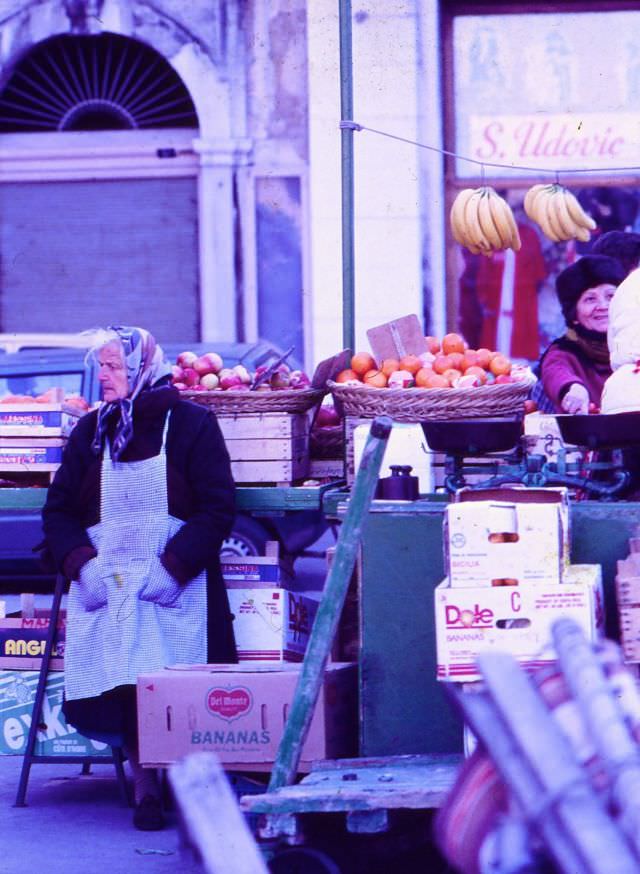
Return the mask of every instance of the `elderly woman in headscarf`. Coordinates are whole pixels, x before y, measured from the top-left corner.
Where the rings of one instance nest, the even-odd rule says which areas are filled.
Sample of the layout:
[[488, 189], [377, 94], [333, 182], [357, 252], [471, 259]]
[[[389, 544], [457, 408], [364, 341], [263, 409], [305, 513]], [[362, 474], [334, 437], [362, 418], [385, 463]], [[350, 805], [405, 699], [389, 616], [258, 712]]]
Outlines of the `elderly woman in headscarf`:
[[230, 610], [219, 564], [219, 548], [231, 529], [235, 513], [234, 488], [228, 453], [215, 415], [205, 407], [180, 399], [178, 390], [170, 384], [170, 367], [154, 337], [142, 328], [110, 328], [91, 354], [97, 364], [104, 403], [78, 421], [70, 436], [42, 513], [46, 540], [59, 570], [70, 580], [65, 659], [65, 716], [81, 733], [124, 748], [133, 771], [136, 803], [133, 825], [145, 831], [164, 827], [160, 790], [156, 771], [140, 768], [137, 745], [136, 676], [174, 663], [237, 662]]
[[617, 287], [625, 278], [625, 270], [616, 259], [602, 255], [585, 255], [560, 273], [556, 280], [556, 291], [567, 326], [566, 334], [552, 342], [543, 355], [537, 369], [540, 379], [540, 385], [549, 401], [554, 412], [576, 414], [588, 413], [591, 404], [599, 409], [603, 385], [611, 373], [607, 335], [609, 320], [609, 307]]

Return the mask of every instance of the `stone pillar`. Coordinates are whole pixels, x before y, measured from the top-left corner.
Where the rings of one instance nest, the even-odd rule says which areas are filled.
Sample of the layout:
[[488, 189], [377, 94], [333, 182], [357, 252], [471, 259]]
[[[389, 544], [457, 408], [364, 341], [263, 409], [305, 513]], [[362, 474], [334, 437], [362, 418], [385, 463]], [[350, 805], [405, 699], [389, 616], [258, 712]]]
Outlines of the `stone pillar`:
[[198, 211], [199, 229], [201, 341], [233, 341], [237, 339], [235, 254], [236, 243], [234, 233], [234, 168], [239, 164], [245, 165], [252, 146], [248, 140], [211, 140], [196, 139], [193, 146], [200, 158]]

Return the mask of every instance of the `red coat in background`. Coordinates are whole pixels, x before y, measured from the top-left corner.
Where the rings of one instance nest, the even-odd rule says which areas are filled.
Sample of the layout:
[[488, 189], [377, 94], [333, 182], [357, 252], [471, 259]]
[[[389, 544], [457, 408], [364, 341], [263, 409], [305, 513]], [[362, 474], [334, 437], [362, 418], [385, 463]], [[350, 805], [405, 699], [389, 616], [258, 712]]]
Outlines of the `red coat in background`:
[[[504, 315], [513, 315], [510, 349], [499, 349], [510, 357], [536, 360], [540, 355], [539, 342], [538, 294], [539, 285], [547, 273], [538, 234], [528, 225], [518, 224], [523, 247], [515, 255], [513, 298], [513, 309], [504, 310]], [[496, 252], [491, 257], [477, 256], [467, 262], [467, 268], [461, 280], [461, 330], [471, 347], [496, 349], [498, 322], [501, 311], [502, 286], [505, 258], [505, 252]], [[473, 293], [477, 303], [467, 299]]]

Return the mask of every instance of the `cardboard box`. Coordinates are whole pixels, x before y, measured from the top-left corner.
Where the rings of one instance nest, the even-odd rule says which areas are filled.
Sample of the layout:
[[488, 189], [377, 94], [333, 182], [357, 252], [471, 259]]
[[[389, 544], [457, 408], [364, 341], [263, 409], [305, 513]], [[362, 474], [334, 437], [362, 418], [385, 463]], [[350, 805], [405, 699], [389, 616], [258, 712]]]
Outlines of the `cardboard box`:
[[551, 624], [561, 616], [569, 616], [579, 623], [590, 640], [595, 640], [602, 632], [604, 625], [604, 608], [601, 565], [572, 565], [566, 570], [564, 584], [488, 588], [482, 587], [452, 588], [447, 578], [435, 588], [435, 609], [437, 656], [437, 678], [443, 680], [470, 681], [480, 678], [475, 661], [478, 654], [489, 649], [509, 652], [528, 669], [556, 659], [551, 644]]
[[[38, 731], [35, 749], [36, 755], [57, 756], [111, 756], [111, 749], [105, 744], [86, 738], [66, 723], [61, 709], [63, 698], [64, 674], [59, 672], [53, 672], [48, 675], [42, 711], [42, 729]], [[39, 675], [38, 671], [1, 670], [0, 675], [0, 755], [24, 755]]]
[[261, 588], [228, 588], [228, 594], [231, 611], [234, 617], [233, 627], [239, 661], [302, 661], [318, 606], [318, 596], [300, 592], [293, 592], [277, 587]]
[[68, 434], [77, 421], [78, 416], [69, 414], [63, 407], [61, 403], [46, 404], [42, 403], [25, 403], [16, 404], [4, 403], [0, 404], [0, 436], [9, 437], [62, 437]]
[[[536, 489], [512, 487], [489, 489], [462, 489], [456, 495], [456, 500], [446, 507], [444, 523], [444, 538], [445, 562], [451, 587], [491, 586], [494, 579], [516, 579], [518, 584], [532, 584], [545, 585], [559, 583], [569, 562], [570, 545], [568, 494], [566, 489]], [[511, 532], [518, 537], [514, 542], [499, 542], [499, 534]]]
[[60, 465], [64, 446], [67, 441], [62, 438], [19, 438], [0, 437], [0, 470], [10, 470], [18, 468], [28, 470], [49, 470]]
[[[138, 677], [138, 707], [140, 762], [148, 766], [166, 766], [197, 750], [214, 751], [227, 770], [269, 771], [273, 765], [301, 668], [300, 664], [284, 664], [280, 666], [225, 665], [178, 666]], [[349, 757], [357, 754], [357, 668], [355, 664], [335, 663], [327, 666], [321, 691], [302, 752], [300, 771], [307, 771], [314, 760]]]
[[[50, 620], [50, 610], [37, 609], [32, 616], [24, 616], [20, 612], [0, 619], [0, 668], [11, 668], [21, 670], [39, 670], [44, 653]], [[58, 626], [50, 666], [52, 671], [62, 671], [64, 666], [64, 657], [66, 618], [66, 611], [59, 611]]]

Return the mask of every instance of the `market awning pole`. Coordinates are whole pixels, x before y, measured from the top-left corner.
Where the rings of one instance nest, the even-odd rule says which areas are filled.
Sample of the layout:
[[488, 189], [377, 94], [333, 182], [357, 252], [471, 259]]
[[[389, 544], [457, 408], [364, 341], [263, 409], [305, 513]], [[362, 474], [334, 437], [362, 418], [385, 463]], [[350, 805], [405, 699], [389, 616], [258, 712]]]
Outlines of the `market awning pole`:
[[[342, 248], [343, 346], [355, 352], [354, 261], [354, 216], [353, 127], [341, 125]], [[351, 0], [339, 0], [340, 50], [340, 86], [341, 122], [353, 121], [352, 39]]]

